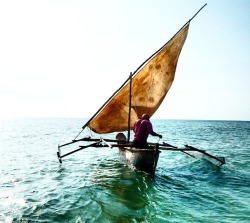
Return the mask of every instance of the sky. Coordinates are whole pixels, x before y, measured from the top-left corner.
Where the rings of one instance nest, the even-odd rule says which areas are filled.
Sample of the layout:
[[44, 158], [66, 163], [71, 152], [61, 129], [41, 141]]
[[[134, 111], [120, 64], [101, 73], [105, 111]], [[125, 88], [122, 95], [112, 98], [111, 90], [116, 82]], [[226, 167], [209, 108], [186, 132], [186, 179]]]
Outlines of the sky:
[[44, 0], [0, 1], [0, 118], [11, 117], [55, 117], [86, 118], [91, 117], [112, 94], [117, 90], [133, 71], [152, 54], [162, 46], [207, 2], [207, 5], [195, 18], [191, 23], [188, 36], [181, 53], [177, 67], [175, 79], [171, 88], [161, 106], [152, 118], [173, 119], [230, 120], [250, 120], [250, 0], [188, 0], [118, 0], [94, 0], [90, 1], [82, 0]]

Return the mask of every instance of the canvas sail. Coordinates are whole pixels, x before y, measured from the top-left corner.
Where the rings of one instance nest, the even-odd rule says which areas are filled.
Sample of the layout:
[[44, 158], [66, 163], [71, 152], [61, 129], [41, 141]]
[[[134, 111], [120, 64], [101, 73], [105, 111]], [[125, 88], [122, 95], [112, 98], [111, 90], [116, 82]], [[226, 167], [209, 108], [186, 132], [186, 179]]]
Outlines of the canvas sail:
[[[189, 23], [181, 30], [140, 70], [132, 79], [131, 117], [130, 128], [132, 129], [135, 121], [144, 113], [148, 113], [151, 117], [156, 111], [162, 102], [170, 88], [174, 79], [177, 64], [180, 53], [187, 36], [189, 27]], [[106, 105], [88, 125], [91, 130], [97, 133], [103, 134], [108, 133], [128, 130], [129, 99], [130, 91], [129, 83], [127, 83]]]

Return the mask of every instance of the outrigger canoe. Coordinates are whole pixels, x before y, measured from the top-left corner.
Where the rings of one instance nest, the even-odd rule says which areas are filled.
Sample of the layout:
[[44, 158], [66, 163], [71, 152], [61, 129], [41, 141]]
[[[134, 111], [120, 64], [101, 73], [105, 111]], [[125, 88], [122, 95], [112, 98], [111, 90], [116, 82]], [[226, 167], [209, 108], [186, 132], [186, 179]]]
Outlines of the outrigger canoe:
[[[149, 148], [135, 148], [130, 140], [130, 132], [133, 128], [135, 121], [145, 113], [152, 117], [162, 103], [170, 88], [174, 80], [178, 59], [188, 34], [189, 26], [192, 20], [206, 4], [171, 38], [171, 39], [145, 61], [133, 72], [131, 72], [127, 80], [122, 85], [100, 108], [85, 124], [80, 132], [71, 142], [58, 146], [58, 150], [57, 155], [60, 162], [62, 162], [62, 158], [83, 149], [91, 147], [115, 147], [119, 148], [119, 153], [123, 159], [136, 169], [154, 176], [160, 152], [164, 150], [180, 151], [190, 156], [204, 158], [219, 166], [225, 164], [225, 159], [222, 157], [216, 157], [202, 150], [187, 145], [182, 148], [179, 148], [166, 143], [160, 144], [155, 144], [149, 143]], [[79, 136], [86, 127], [91, 131], [101, 135], [118, 132], [116, 139], [102, 139], [104, 138], [94, 139], [87, 137], [78, 139]], [[61, 148], [77, 142], [93, 142], [90, 144], [84, 145], [73, 151], [62, 155]], [[127, 137], [123, 134], [127, 132]]]

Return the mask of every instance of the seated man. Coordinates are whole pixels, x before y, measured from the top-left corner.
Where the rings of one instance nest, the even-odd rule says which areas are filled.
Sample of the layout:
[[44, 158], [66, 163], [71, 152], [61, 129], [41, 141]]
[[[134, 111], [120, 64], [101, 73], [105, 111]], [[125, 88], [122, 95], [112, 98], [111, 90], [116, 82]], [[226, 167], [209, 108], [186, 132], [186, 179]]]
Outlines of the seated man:
[[162, 135], [158, 134], [153, 131], [153, 128], [151, 122], [149, 121], [149, 117], [150, 118], [148, 114], [143, 114], [141, 118], [136, 121], [134, 125], [134, 133], [135, 133], [133, 142], [135, 147], [140, 148], [148, 148], [148, 146], [147, 139], [149, 134], [153, 136], [157, 136], [161, 138], [162, 138]]

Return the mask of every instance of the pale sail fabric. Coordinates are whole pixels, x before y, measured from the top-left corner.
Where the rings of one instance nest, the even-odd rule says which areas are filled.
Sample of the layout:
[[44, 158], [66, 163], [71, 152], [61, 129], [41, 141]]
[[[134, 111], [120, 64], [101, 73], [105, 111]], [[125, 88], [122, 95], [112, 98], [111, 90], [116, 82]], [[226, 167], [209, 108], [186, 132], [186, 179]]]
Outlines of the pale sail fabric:
[[[158, 108], [162, 102], [171, 86], [174, 79], [177, 64], [180, 53], [188, 34], [189, 24], [188, 24], [157, 54], [133, 77], [132, 84], [131, 116], [130, 128], [132, 129], [135, 121], [140, 118], [142, 114], [146, 113], [152, 116]], [[116, 94], [113, 98], [93, 120], [88, 125], [92, 131], [102, 134], [128, 130], [129, 98], [129, 83]]]

